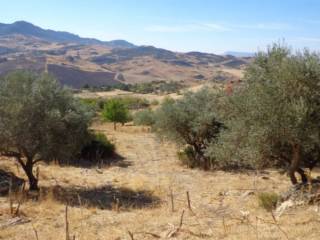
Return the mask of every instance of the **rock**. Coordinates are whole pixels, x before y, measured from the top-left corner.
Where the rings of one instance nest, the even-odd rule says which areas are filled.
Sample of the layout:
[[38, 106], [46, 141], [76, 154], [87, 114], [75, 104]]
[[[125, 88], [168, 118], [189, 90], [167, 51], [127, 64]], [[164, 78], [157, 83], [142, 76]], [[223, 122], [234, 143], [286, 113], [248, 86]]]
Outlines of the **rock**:
[[254, 191], [248, 190], [249, 191], [245, 191], [241, 196], [241, 198], [245, 198], [250, 195], [254, 195]]
[[243, 219], [246, 220], [249, 218], [250, 212], [248, 211], [244, 211], [240, 210], [240, 213]]
[[289, 208], [294, 206], [294, 202], [292, 200], [288, 200], [283, 202], [280, 204], [281, 205], [277, 207], [275, 211], [275, 217], [278, 218], [283, 214], [285, 210]]
[[236, 190], [227, 190], [225, 191], [221, 191], [217, 194], [220, 196], [240, 196], [240, 191]]
[[297, 206], [314, 204], [318, 204], [320, 201], [320, 183], [317, 181], [313, 181], [311, 185], [309, 184], [297, 184], [293, 186], [286, 192], [281, 194], [277, 204], [277, 209], [276, 207], [275, 216], [280, 217], [286, 209]]

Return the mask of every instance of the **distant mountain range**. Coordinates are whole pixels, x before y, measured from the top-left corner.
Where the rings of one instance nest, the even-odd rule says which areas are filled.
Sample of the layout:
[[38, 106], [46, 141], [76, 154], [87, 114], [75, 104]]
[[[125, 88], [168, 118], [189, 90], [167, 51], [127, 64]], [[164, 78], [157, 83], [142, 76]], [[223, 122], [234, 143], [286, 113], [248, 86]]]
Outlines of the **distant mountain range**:
[[251, 52], [244, 52], [232, 51], [228, 51], [223, 54], [225, 55], [231, 55], [237, 57], [254, 57], [255, 55], [255, 53]]
[[85, 85], [96, 86], [114, 85], [120, 83], [136, 83], [158, 81], [177, 81], [187, 85], [192, 85], [209, 81], [215, 81], [220, 82], [238, 79], [242, 76], [242, 70], [252, 59], [245, 57], [238, 57], [234, 52], [224, 55], [220, 55], [198, 52], [179, 53], [151, 46], [137, 46], [124, 40], [102, 41], [90, 38], [83, 38], [72, 33], [50, 30], [46, 30], [25, 21], [20, 21], [10, 24], [0, 24], [0, 76], [16, 69], [26, 69], [38, 72], [47, 71], [52, 74], [63, 84], [79, 89]]
[[50, 42], [72, 42], [82, 44], [98, 44], [107, 46], [112, 47], [117, 47], [128, 48], [135, 47], [135, 45], [124, 40], [102, 41], [96, 39], [90, 38], [83, 38], [77, 35], [68, 32], [48, 30], [43, 29], [28, 22], [24, 21], [18, 21], [11, 24], [6, 24], [0, 23], [0, 36], [10, 35], [14, 34], [18, 34], [35, 37]]

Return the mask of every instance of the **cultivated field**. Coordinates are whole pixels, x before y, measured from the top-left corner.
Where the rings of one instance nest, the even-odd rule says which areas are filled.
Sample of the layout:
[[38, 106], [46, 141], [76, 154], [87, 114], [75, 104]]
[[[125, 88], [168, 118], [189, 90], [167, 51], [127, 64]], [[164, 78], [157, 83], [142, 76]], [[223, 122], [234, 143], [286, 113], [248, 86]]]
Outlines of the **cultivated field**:
[[[25, 200], [20, 207], [20, 217], [31, 221], [13, 226], [5, 226], [9, 218], [9, 201], [7, 197], [0, 197], [0, 239], [12, 240], [28, 239], [51, 240], [66, 239], [66, 204], [68, 204], [68, 218], [70, 239], [84, 240], [121, 239], [135, 240], [146, 239], [282, 239], [319, 239], [320, 228], [320, 218], [318, 207], [302, 206], [296, 209], [287, 211], [278, 219], [274, 219], [271, 214], [258, 205], [257, 194], [262, 191], [279, 193], [289, 187], [288, 177], [273, 170], [262, 172], [228, 173], [220, 171], [214, 172], [206, 172], [199, 170], [188, 169], [180, 165], [176, 155], [177, 149], [172, 144], [160, 142], [146, 127], [124, 126], [114, 132], [111, 124], [96, 123], [93, 128], [106, 134], [116, 145], [118, 155], [111, 166], [100, 168], [61, 167], [54, 165], [40, 164], [40, 185], [42, 189], [39, 201]], [[22, 177], [23, 173], [19, 172], [14, 162], [2, 158], [0, 168], [9, 170]], [[187, 192], [189, 193], [190, 210], [187, 199]]]

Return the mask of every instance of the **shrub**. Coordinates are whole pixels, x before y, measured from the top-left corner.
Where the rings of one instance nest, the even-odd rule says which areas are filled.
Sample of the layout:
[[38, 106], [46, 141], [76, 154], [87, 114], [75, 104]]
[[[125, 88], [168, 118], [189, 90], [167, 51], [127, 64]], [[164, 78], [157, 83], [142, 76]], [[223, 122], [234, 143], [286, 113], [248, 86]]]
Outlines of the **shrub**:
[[131, 87], [130, 90], [130, 91], [138, 93], [146, 94], [148, 93], [152, 93], [154, 92], [154, 88], [152, 83], [139, 83], [141, 84], [136, 84]]
[[89, 137], [88, 142], [82, 149], [80, 154], [80, 158], [91, 162], [101, 163], [105, 162], [105, 160], [114, 154], [115, 148], [114, 144], [110, 142], [104, 134], [100, 133], [91, 133]]
[[154, 106], [155, 106], [159, 105], [159, 101], [155, 99], [153, 100], [152, 100], [150, 104]]
[[209, 144], [217, 142], [219, 134], [223, 126], [222, 122], [218, 118], [217, 112], [221, 95], [209, 90], [204, 90], [194, 93], [188, 93], [182, 98], [178, 100], [167, 99], [162, 104], [160, 108], [156, 111], [154, 129], [159, 135], [183, 146], [187, 145], [193, 150], [194, 158], [198, 161], [198, 165], [206, 169], [213, 168], [214, 161], [205, 156], [205, 152]]
[[90, 98], [86, 99], [80, 98], [79, 100], [82, 104], [86, 106], [90, 109], [92, 110], [90, 111], [97, 112], [99, 110], [97, 102], [97, 99], [88, 99]]
[[146, 108], [150, 106], [150, 104], [147, 99], [143, 98], [133, 97], [122, 97], [120, 98], [115, 98], [117, 99], [125, 105], [128, 109], [133, 110], [139, 109]]
[[172, 82], [165, 82], [160, 84], [157, 88], [157, 90], [161, 93], [175, 93], [177, 92], [183, 88], [183, 85], [181, 83], [177, 82], [170, 81]]
[[263, 208], [268, 211], [272, 211], [276, 207], [279, 197], [276, 193], [262, 192], [258, 194], [258, 196], [259, 206]]
[[136, 112], [133, 117], [133, 121], [135, 125], [142, 125], [151, 126], [155, 123], [155, 119], [154, 112], [152, 110], [148, 109], [146, 110], [144, 110]]

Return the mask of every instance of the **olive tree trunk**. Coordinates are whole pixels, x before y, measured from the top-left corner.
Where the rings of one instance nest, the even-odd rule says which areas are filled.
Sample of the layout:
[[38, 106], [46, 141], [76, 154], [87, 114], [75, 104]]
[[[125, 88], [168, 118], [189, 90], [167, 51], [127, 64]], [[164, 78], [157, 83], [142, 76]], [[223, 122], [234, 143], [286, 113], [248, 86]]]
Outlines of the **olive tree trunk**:
[[33, 167], [34, 165], [33, 160], [32, 158], [28, 158], [26, 163], [25, 164], [20, 160], [19, 162], [21, 165], [24, 171], [27, 176], [29, 184], [29, 190], [32, 191], [39, 191], [38, 183], [38, 179], [34, 176], [33, 171]]
[[288, 174], [289, 174], [290, 179], [293, 185], [297, 184], [297, 179], [295, 175], [295, 172], [298, 171], [301, 159], [301, 146], [298, 144], [294, 144], [292, 147], [292, 157], [290, 165]]

